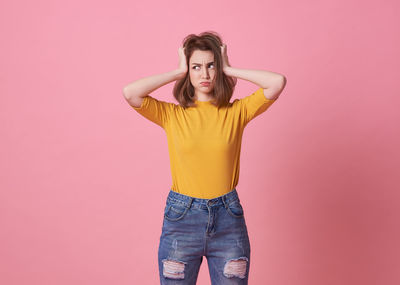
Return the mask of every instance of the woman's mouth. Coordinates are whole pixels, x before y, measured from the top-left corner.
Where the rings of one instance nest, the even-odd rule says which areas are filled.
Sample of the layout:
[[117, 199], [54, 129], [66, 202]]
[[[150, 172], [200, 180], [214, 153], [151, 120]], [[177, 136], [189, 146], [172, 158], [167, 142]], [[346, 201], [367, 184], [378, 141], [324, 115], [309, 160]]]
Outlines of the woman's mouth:
[[210, 86], [210, 82], [201, 82], [200, 84], [203, 86]]

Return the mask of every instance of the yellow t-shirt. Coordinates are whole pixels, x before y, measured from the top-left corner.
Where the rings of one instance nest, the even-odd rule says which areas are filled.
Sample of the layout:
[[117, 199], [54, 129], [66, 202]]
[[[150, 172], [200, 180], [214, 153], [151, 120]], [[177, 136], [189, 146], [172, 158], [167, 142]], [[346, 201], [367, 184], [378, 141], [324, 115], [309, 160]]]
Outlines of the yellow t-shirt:
[[210, 199], [224, 195], [237, 186], [239, 179], [241, 143], [244, 128], [251, 120], [268, 109], [276, 100], [267, 99], [264, 95], [263, 88], [259, 88], [252, 94], [241, 99], [236, 99], [227, 106], [219, 109], [210, 102], [202, 101], [195, 101], [198, 106], [185, 108], [177, 104], [158, 100], [148, 95], [144, 97], [141, 107], [131, 107], [151, 121], [160, 126], [166, 131], [172, 178], [172, 185], [170, 189], [176, 192], [193, 197], [205, 199]]

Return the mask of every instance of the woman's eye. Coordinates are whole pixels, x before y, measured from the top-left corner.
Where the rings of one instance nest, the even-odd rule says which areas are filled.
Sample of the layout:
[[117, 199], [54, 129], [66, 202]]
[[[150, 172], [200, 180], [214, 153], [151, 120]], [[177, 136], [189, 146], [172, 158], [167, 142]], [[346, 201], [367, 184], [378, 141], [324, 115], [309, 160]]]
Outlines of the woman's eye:
[[[200, 66], [194, 66], [193, 65], [193, 69], [196, 69], [198, 67], [200, 68]], [[211, 64], [208, 66], [214, 68], [214, 64]]]

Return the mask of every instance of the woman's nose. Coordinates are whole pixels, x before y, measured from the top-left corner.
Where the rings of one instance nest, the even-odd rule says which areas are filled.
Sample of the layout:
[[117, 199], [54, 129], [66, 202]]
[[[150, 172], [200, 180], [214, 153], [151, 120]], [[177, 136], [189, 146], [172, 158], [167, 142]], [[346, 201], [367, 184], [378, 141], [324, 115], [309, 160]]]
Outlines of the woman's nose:
[[202, 72], [202, 77], [204, 77], [208, 78], [209, 77], [209, 73], [207, 69], [208, 68], [204, 68]]

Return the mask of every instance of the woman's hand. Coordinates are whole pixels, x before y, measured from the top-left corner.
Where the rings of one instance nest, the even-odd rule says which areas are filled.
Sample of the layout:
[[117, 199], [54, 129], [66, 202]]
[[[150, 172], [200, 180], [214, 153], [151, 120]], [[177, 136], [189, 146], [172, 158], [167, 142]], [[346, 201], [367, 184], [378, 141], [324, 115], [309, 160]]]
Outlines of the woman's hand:
[[183, 78], [185, 77], [188, 70], [186, 58], [185, 51], [184, 53], [185, 48], [181, 47], [180, 46], [178, 50], [179, 58], [179, 64], [178, 68], [179, 74], [179, 79]]
[[227, 73], [230, 66], [227, 54], [227, 48], [226, 44], [223, 44], [221, 47], [222, 63], [222, 68], [224, 73], [228, 75]]

